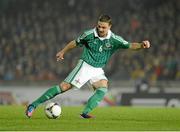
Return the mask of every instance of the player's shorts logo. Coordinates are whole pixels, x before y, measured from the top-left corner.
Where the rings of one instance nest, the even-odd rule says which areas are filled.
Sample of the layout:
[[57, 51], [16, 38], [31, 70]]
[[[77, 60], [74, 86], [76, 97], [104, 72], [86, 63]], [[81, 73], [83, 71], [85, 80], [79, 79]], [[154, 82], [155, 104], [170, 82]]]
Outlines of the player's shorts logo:
[[80, 79], [76, 79], [75, 81], [77, 84], [81, 84], [80, 81]]

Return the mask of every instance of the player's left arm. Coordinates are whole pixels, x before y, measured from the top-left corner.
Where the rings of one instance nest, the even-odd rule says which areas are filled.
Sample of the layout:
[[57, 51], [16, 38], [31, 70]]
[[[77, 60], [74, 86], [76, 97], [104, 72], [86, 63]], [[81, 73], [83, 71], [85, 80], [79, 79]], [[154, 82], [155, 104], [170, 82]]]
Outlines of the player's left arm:
[[145, 40], [140, 43], [135, 42], [131, 43], [130, 44], [129, 49], [133, 49], [134, 50], [139, 49], [143, 49], [150, 48], [150, 44], [151, 45], [149, 41], [147, 40]]

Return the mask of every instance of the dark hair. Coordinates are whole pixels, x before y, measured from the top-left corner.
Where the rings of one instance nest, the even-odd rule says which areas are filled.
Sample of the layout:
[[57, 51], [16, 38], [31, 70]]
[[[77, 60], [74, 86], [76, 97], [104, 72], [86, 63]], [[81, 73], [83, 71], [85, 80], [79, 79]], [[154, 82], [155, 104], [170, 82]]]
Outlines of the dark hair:
[[109, 23], [109, 25], [112, 25], [112, 21], [110, 16], [108, 15], [103, 15], [105, 14], [101, 15], [100, 16], [98, 20], [98, 21], [103, 22]]

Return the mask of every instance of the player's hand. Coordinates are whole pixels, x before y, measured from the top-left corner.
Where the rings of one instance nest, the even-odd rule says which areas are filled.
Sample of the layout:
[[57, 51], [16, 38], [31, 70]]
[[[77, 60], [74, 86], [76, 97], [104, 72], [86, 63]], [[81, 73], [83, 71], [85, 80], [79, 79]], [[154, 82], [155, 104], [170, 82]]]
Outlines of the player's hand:
[[57, 61], [63, 60], [64, 58], [64, 52], [62, 51], [58, 52], [56, 55]]
[[150, 48], [150, 42], [147, 40], [141, 42], [144, 44], [141, 46], [144, 48]]

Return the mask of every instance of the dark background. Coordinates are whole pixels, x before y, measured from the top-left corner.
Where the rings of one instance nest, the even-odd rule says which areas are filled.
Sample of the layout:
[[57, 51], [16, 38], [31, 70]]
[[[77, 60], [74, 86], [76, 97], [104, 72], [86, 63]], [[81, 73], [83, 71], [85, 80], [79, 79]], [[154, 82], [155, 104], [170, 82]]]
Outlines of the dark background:
[[78, 37], [83, 31], [94, 27], [100, 14], [108, 14], [112, 17], [113, 23], [112, 31], [121, 36], [126, 40], [130, 42], [140, 42], [146, 39], [150, 41], [152, 45], [150, 49], [146, 50], [133, 51], [127, 50], [121, 50], [113, 56], [111, 60], [108, 64], [105, 69], [107, 77], [112, 80], [133, 80], [144, 79], [149, 81], [147, 82], [174, 81], [178, 82], [180, 79], [180, 58], [179, 46], [180, 38], [180, 0], [102, 0], [21, 0], [0, 0], [0, 79], [1, 83], [12, 81], [18, 82], [27, 81], [32, 81], [32, 82], [48, 80], [56, 81], [63, 80], [73, 68], [76, 64], [82, 49], [75, 50], [70, 53], [65, 55], [65, 60], [62, 62], [56, 62], [56, 53], [66, 45], [70, 41]]

